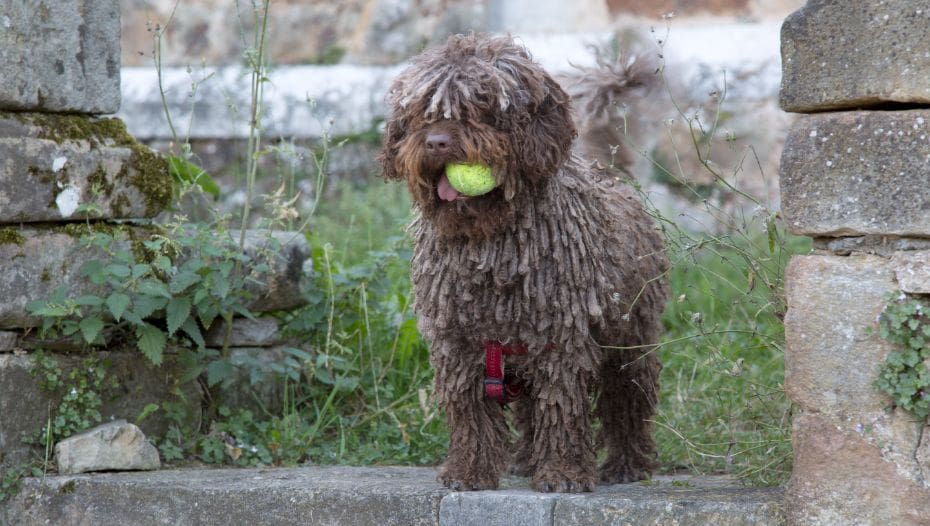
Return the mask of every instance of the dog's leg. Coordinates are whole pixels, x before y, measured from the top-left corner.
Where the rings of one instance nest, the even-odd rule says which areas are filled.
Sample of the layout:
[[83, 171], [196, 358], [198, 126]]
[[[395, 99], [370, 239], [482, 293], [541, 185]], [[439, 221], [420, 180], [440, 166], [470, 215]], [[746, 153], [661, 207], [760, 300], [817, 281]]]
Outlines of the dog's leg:
[[[535, 470], [531, 462], [534, 432], [533, 419], [534, 405], [528, 396], [523, 396], [512, 402], [511, 406], [513, 413], [513, 425], [520, 434], [514, 446], [509, 473], [520, 476], [531, 476]], [[525, 393], [532, 392], [532, 386], [525, 386]]]
[[649, 421], [654, 415], [657, 402], [658, 378], [661, 367], [655, 352], [650, 352], [644, 355], [623, 350], [606, 350], [601, 366], [600, 383], [601, 390], [595, 415], [602, 421], [597, 443], [607, 447], [607, 459], [599, 470], [601, 481], [607, 483], [628, 483], [648, 478], [656, 465], [655, 443], [652, 434], [652, 426]]
[[432, 360], [436, 373], [436, 393], [447, 418], [450, 440], [447, 458], [440, 469], [439, 480], [445, 486], [455, 490], [497, 489], [500, 475], [506, 467], [508, 450], [506, 423], [500, 403], [484, 395], [484, 354], [480, 344], [461, 343], [454, 345], [435, 342]]
[[532, 482], [533, 489], [544, 492], [578, 492], [593, 491], [596, 484], [596, 461], [592, 438], [589, 393], [588, 388], [594, 374], [580, 372], [575, 356], [569, 352], [547, 352], [547, 360], [555, 363], [536, 364], [535, 380], [532, 392], [534, 435], [531, 465], [535, 467]]

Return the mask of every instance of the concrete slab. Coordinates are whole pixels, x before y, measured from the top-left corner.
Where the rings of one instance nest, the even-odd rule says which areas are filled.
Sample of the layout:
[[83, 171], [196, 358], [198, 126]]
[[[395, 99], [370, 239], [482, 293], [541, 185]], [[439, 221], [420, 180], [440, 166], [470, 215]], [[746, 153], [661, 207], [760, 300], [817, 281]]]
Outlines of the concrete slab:
[[730, 478], [659, 477], [647, 484], [605, 486], [590, 494], [539, 494], [528, 489], [527, 479], [511, 478], [504, 481], [500, 491], [454, 493], [438, 485], [434, 468], [388, 467], [306, 467], [282, 469], [245, 469], [169, 470], [156, 472], [61, 476], [26, 480], [17, 496], [0, 508], [0, 521], [13, 525], [63, 524], [179, 524], [218, 525], [236, 524], [393, 525], [573, 525], [590, 524], [759, 525], [784, 525], [780, 488], [743, 488]]

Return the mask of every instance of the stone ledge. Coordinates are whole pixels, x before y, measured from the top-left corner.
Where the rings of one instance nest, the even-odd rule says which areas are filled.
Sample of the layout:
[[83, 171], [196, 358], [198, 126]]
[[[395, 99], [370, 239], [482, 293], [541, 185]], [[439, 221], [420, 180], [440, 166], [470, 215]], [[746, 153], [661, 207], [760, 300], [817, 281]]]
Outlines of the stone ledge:
[[387, 467], [383, 468], [317, 467], [280, 469], [251, 469], [173, 470], [143, 473], [116, 473], [27, 479], [16, 497], [0, 508], [0, 521], [19, 526], [46, 524], [190, 524], [213, 525], [242, 524], [315, 524], [440, 525], [603, 524], [748, 525], [784, 525], [781, 488], [742, 488], [727, 478], [659, 477], [648, 485], [634, 484], [601, 487], [591, 495], [539, 494], [526, 489], [526, 479], [509, 479], [499, 491], [452, 493], [437, 484], [433, 468]]

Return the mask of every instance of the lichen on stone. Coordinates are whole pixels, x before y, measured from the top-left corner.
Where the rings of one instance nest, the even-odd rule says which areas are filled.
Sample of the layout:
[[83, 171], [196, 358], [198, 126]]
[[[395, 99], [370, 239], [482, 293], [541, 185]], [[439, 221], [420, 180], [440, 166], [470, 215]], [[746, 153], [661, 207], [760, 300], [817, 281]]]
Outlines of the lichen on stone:
[[0, 245], [5, 244], [14, 244], [18, 246], [22, 246], [26, 240], [24, 236], [14, 228], [0, 228]]
[[[92, 148], [103, 146], [123, 147], [130, 150], [130, 157], [116, 177], [116, 181], [124, 181], [138, 190], [142, 196], [146, 215], [153, 216], [168, 206], [173, 194], [173, 181], [169, 173], [167, 159], [139, 142], [128, 133], [124, 122], [116, 118], [99, 118], [77, 115], [0, 112], [0, 119], [13, 119], [32, 129], [37, 138], [54, 141], [59, 144], [68, 141], [85, 141]], [[97, 182], [105, 195], [110, 196], [114, 189], [114, 182], [108, 179], [100, 166], [89, 178], [91, 183]], [[44, 184], [58, 182], [59, 177], [37, 167], [30, 167], [29, 174], [40, 177]], [[126, 210], [127, 197], [118, 205], [121, 210]]]

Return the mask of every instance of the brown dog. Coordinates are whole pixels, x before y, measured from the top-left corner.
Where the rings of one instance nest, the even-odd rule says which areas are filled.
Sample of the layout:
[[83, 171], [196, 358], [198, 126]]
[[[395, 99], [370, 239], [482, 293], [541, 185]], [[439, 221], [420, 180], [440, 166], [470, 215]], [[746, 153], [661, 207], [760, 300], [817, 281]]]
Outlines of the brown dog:
[[[597, 480], [609, 483], [637, 481], [648, 476], [655, 465], [655, 448], [649, 420], [655, 411], [660, 365], [654, 351], [667, 292], [662, 278], [668, 267], [660, 236], [639, 202], [610, 174], [586, 163], [571, 151], [576, 133], [568, 94], [508, 36], [452, 36], [444, 46], [421, 53], [395, 80], [387, 99], [390, 107], [381, 159], [386, 180], [405, 179], [419, 214], [412, 227], [416, 242], [412, 274], [420, 332], [431, 344], [431, 362], [436, 371], [435, 392], [447, 416], [451, 443], [438, 479], [451, 489], [495, 489], [509, 459], [515, 473], [530, 475], [538, 491], [591, 492]], [[485, 195], [465, 198], [450, 186], [443, 167], [460, 161], [490, 166], [499, 186]], [[592, 403], [601, 424], [597, 445], [606, 447], [607, 455], [598, 475], [592, 424]], [[520, 435], [513, 448], [502, 405], [521, 391], [513, 406], [513, 422]], [[500, 361], [511, 371], [505, 377]]]

